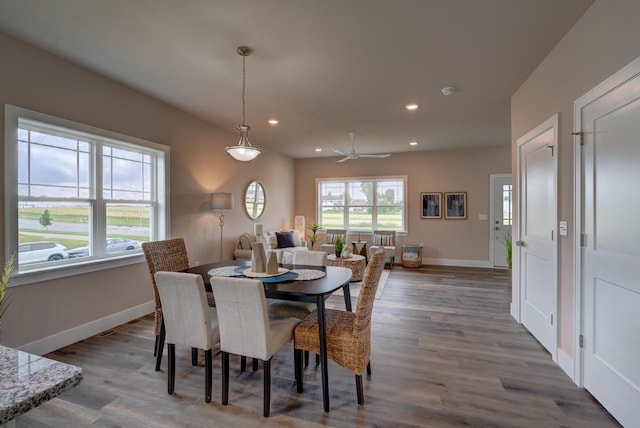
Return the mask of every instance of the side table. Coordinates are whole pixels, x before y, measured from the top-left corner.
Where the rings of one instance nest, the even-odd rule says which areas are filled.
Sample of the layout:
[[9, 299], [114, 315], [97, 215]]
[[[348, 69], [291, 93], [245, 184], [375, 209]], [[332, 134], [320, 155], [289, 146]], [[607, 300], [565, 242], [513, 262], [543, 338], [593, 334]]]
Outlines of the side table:
[[349, 268], [352, 272], [350, 282], [362, 281], [364, 275], [364, 271], [366, 266], [366, 260], [364, 256], [360, 255], [353, 255], [348, 258], [338, 258], [333, 254], [327, 256], [327, 266], [336, 266]]
[[365, 262], [368, 262], [367, 253], [367, 241], [352, 241], [352, 253], [355, 255], [359, 255], [364, 256], [365, 260]]

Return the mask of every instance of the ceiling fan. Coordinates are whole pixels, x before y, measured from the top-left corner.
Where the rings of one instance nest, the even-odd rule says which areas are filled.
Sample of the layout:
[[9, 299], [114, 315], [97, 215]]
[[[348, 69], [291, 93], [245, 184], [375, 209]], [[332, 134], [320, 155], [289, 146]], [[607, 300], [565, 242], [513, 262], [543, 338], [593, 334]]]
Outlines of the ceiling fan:
[[351, 132], [349, 133], [352, 145], [350, 154], [339, 149], [333, 148], [333, 152], [344, 156], [346, 157], [337, 161], [338, 162], [344, 162], [348, 160], [352, 160], [360, 158], [360, 157], [365, 158], [385, 158], [390, 156], [390, 154], [357, 154], [355, 150], [355, 132]]

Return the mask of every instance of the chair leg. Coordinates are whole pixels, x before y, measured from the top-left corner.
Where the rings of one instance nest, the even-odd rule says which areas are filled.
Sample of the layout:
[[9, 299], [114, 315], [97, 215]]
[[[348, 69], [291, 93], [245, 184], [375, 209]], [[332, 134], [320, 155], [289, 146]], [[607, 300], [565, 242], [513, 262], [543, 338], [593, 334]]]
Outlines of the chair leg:
[[[297, 389], [298, 394], [303, 392], [303, 384], [302, 361], [302, 350], [298, 349], [294, 349], [294, 363], [295, 377]], [[306, 355], [307, 359], [308, 364], [308, 352]]]
[[159, 341], [159, 335], [157, 335], [155, 336], [154, 351], [153, 356], [155, 357], [157, 356]]
[[192, 348], [192, 366], [197, 366], [198, 364], [198, 348]]
[[208, 404], [211, 400], [212, 392], [212, 349], [210, 349], [205, 351], [205, 400]]
[[229, 385], [229, 354], [226, 352], [221, 352], [222, 366], [222, 405], [228, 405]]
[[166, 333], [164, 322], [162, 319], [160, 334], [158, 338], [158, 344], [156, 360], [156, 364], [155, 371], [159, 371], [160, 369], [162, 357], [164, 346], [165, 341]]
[[270, 404], [271, 370], [271, 359], [263, 361], [264, 373], [264, 388], [263, 411], [263, 416], [268, 417], [270, 413]]
[[356, 381], [357, 398], [359, 406], [364, 404], [363, 390], [362, 377], [361, 375], [355, 375]]
[[370, 376], [371, 376], [372, 373], [371, 364], [369, 360], [367, 367], [367, 375]]
[[167, 344], [168, 352], [168, 394], [172, 394], [174, 392], [175, 384], [175, 344]]
[[246, 356], [241, 356], [241, 361], [240, 370], [241, 372], [245, 372], [246, 370]]
[[309, 363], [309, 352], [310, 351], [306, 350], [304, 352], [304, 366], [307, 367], [308, 367]]
[[320, 355], [318, 354], [316, 354], [316, 365], [319, 365], [320, 363]]
[[252, 369], [255, 373], [258, 369], [258, 359], [254, 358], [253, 357], [252, 365]]

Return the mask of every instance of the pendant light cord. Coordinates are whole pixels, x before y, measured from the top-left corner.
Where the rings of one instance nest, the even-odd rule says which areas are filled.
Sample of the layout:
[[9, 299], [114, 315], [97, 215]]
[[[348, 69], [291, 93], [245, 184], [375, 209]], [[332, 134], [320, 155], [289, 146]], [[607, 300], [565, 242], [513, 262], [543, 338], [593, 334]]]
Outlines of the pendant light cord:
[[246, 55], [243, 55], [243, 72], [242, 93], [242, 125], [245, 126], [245, 105], [246, 85], [246, 71], [245, 67], [246, 59]]

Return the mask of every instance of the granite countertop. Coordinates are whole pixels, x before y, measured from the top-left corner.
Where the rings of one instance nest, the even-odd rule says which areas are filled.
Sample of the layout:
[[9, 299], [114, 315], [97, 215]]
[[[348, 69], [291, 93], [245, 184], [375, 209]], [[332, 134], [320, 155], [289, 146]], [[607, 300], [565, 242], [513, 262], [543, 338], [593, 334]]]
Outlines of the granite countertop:
[[1, 425], [57, 396], [63, 392], [80, 384], [82, 380], [82, 368], [63, 363], [8, 347], [0, 346], [0, 425]]

